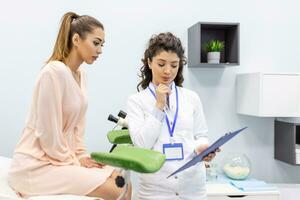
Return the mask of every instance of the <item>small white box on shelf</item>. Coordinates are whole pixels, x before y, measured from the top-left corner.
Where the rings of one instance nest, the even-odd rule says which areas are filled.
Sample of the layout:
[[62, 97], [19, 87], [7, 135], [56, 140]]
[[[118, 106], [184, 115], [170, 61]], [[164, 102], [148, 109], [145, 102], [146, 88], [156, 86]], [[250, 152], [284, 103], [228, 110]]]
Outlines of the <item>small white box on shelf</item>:
[[272, 73], [256, 72], [254, 73], [242, 73], [237, 75], [236, 85], [237, 93], [237, 103], [236, 101], [237, 109], [237, 113], [241, 114], [257, 116], [262, 117], [300, 117], [300, 73]]

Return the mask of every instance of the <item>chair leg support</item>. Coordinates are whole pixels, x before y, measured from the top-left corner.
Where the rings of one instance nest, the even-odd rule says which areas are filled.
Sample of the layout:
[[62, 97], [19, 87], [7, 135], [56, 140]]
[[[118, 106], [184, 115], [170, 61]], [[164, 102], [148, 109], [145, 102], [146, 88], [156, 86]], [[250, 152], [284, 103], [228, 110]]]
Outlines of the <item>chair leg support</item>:
[[123, 176], [117, 176], [115, 179], [115, 183], [117, 186], [118, 187], [122, 188], [125, 184], [125, 178], [124, 180]]

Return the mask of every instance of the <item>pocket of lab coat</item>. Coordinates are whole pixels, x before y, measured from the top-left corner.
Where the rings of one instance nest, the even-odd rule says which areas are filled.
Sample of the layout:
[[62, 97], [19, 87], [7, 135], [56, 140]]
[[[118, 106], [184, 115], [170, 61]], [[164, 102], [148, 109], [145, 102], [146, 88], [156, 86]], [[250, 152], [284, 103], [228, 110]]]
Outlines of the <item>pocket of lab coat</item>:
[[183, 130], [175, 133], [175, 137], [177, 138], [176, 143], [177, 141], [183, 143], [184, 150], [184, 154], [185, 158], [186, 158], [192, 155], [194, 151], [195, 143], [195, 141], [193, 137], [193, 133], [189, 131]]
[[189, 168], [182, 172], [182, 176], [183, 178], [181, 183], [183, 187], [184, 186], [189, 185], [189, 187], [191, 191], [204, 187], [206, 179], [205, 167], [204, 162], [201, 162]]
[[161, 177], [162, 176], [159, 172], [152, 174], [140, 174], [140, 182], [143, 187], [152, 188], [153, 186], [157, 186], [157, 185], [162, 182], [160, 181], [162, 180]]

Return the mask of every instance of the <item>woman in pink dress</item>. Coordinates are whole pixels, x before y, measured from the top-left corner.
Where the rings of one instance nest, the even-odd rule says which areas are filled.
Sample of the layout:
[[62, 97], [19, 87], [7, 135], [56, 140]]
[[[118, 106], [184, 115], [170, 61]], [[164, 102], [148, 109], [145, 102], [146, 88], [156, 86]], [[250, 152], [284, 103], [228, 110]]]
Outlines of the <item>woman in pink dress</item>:
[[84, 15], [80, 16], [72, 12], [68, 12], [63, 16], [60, 28], [52, 55], [42, 69], [38, 77], [35, 87], [30, 111], [21, 139], [17, 145], [13, 158], [9, 176], [9, 182], [10, 186], [24, 197], [43, 195], [70, 194], [77, 195], [84, 195], [98, 197], [105, 199], [116, 199], [123, 195], [127, 199], [131, 199], [131, 189], [126, 193], [125, 187], [118, 187], [115, 182], [115, 178], [120, 175], [113, 167], [101, 165], [90, 158], [85, 148], [83, 140], [85, 125], [85, 116], [87, 107], [86, 88], [86, 72], [79, 66], [84, 62], [88, 64], [92, 64], [102, 52], [102, 47], [105, 40], [104, 27], [99, 21], [90, 16]]

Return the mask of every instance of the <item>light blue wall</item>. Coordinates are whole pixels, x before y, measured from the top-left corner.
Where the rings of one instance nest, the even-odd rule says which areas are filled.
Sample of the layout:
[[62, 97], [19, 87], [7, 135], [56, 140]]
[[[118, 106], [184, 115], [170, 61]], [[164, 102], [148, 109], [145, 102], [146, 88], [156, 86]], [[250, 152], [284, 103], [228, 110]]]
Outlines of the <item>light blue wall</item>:
[[167, 31], [171, 31], [181, 38], [185, 46], [187, 45], [187, 28], [199, 21], [216, 22], [240, 22], [240, 66], [221, 69], [184, 69], [185, 80], [184, 86], [194, 90], [199, 94], [202, 100], [209, 127], [210, 140], [213, 140], [225, 132], [247, 125], [249, 129], [222, 149], [216, 160], [221, 165], [223, 157], [231, 152], [239, 151], [247, 154], [252, 163], [253, 171], [252, 176], [271, 182], [279, 182], [300, 183], [299, 167], [293, 166], [274, 160], [273, 156], [274, 128], [274, 118], [261, 118], [238, 115], [235, 112], [235, 77], [238, 72], [266, 71], [289, 72], [299, 72], [300, 58], [299, 54], [300, 34], [299, 22], [300, 14], [298, 10], [300, 3], [296, 0], [267, 0], [263, 1], [257, 0], [246, 1], [234, 0], [221, 1], [213, 0], [209, 1], [197, 0], [184, 1], [180, 0], [158, 0], [144, 1], [140, 0], [122, 1], [97, 0], [91, 1], [63, 1], [59, 0], [43, 1], [13, 1], [1, 1], [0, 34], [1, 41], [0, 46], [0, 120], [1, 124], [0, 155], [11, 156], [14, 148], [20, 136], [29, 107], [33, 88], [36, 77], [44, 62], [51, 53], [58, 29], [61, 16], [67, 11], [74, 11], [80, 14], [86, 14], [94, 16], [104, 23], [106, 32], [106, 41], [102, 57], [92, 66], [85, 66], [88, 72], [89, 80], [89, 104], [86, 143], [90, 151], [106, 151], [111, 147], [106, 138], [106, 134], [114, 125], [106, 120], [109, 113], [117, 114], [120, 109], [125, 109], [127, 95], [134, 93], [138, 79], [137, 74], [141, 65], [140, 61], [147, 41], [152, 34]]

